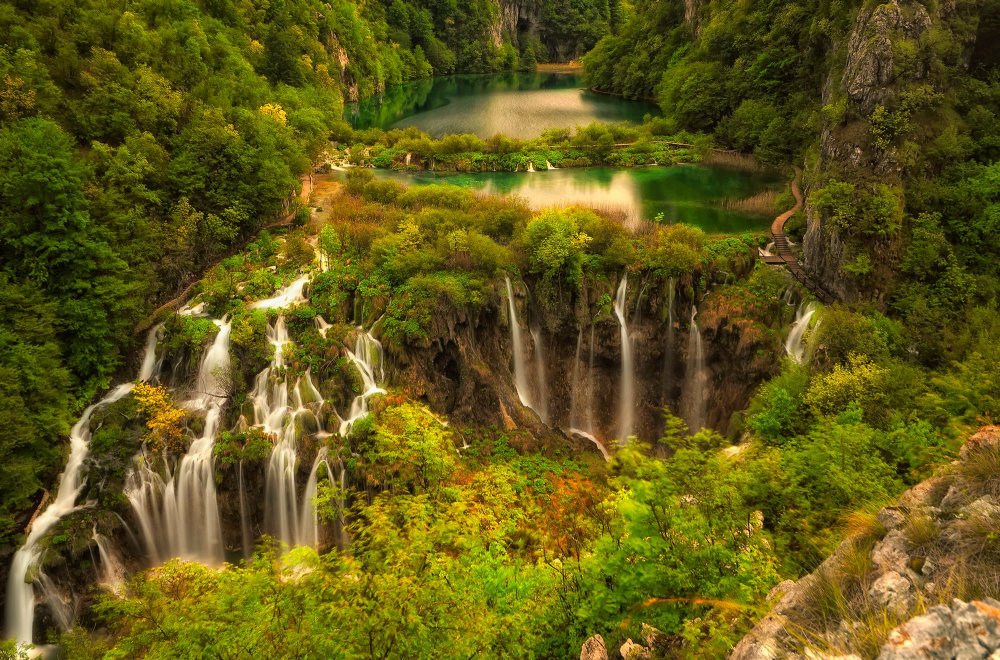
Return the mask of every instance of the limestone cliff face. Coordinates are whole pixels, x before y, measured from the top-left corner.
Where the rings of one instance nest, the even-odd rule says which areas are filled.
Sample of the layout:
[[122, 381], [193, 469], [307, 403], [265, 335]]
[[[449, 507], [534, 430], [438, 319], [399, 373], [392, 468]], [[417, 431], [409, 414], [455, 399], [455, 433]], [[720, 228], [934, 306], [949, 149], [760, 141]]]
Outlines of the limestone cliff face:
[[957, 461], [903, 494], [898, 504], [881, 510], [870, 532], [847, 540], [816, 571], [796, 582], [787, 581], [777, 586], [770, 595], [774, 607], [734, 649], [731, 660], [810, 657], [811, 652], [889, 659], [916, 658], [988, 658], [1000, 648], [1000, 604], [994, 599], [1000, 592], [1000, 551], [995, 530], [1000, 529], [1000, 475], [995, 468], [1000, 460], [1000, 427], [987, 426], [967, 440]]
[[[539, 281], [513, 282], [514, 300], [521, 337], [530, 407], [523, 406], [514, 385], [511, 322], [503, 280], [495, 282], [487, 302], [477, 311], [461, 311], [442, 304], [425, 342], [419, 346], [388, 347], [391, 382], [457, 422], [527, 430], [543, 439], [575, 427], [586, 431], [607, 443], [622, 436], [623, 362], [621, 324], [610, 306], [621, 280], [593, 281], [576, 293], [567, 291], [543, 303]], [[675, 281], [629, 276], [624, 307], [633, 358], [632, 433], [648, 441], [660, 437], [664, 405], [682, 417], [691, 389], [697, 386], [692, 375], [690, 318], [695, 304], [692, 278]], [[704, 424], [726, 433], [732, 413], [744, 408], [756, 385], [772, 374], [778, 363], [772, 356], [781, 354], [781, 334], [791, 312], [780, 299], [771, 307], [747, 311], [720, 292], [711, 291], [697, 302], [704, 361]]]
[[[858, 13], [846, 43], [834, 46], [834, 50], [843, 50], [843, 65], [831, 69], [823, 88], [823, 104], [831, 110], [823, 127], [820, 142], [820, 157], [808, 174], [807, 194], [832, 178], [859, 183], [863, 187], [874, 182], [902, 187], [906, 176], [905, 161], [897, 144], [880, 144], [873, 138], [871, 117], [879, 107], [893, 111], [900, 106], [902, 92], [921, 84], [939, 93], [945, 92], [948, 79], [940, 71], [967, 68], [975, 39], [976, 11], [974, 3], [956, 0], [929, 5], [913, 0], [894, 0], [886, 3], [867, 1]], [[804, 240], [804, 264], [808, 271], [841, 299], [854, 300], [864, 297], [879, 298], [892, 275], [892, 262], [897, 249], [898, 237], [864, 245], [852, 245], [851, 239], [825, 222], [816, 206], [807, 198], [807, 230]], [[861, 248], [871, 251], [876, 269], [871, 282], [862, 286], [841, 268]], [[938, 60], [929, 44], [939, 37], [961, 45], [957, 52]]]
[[499, 47], [504, 43], [511, 43], [518, 47], [520, 37], [525, 34], [537, 35], [541, 22], [541, 0], [496, 0], [496, 20], [492, 27], [492, 37], [495, 45]]

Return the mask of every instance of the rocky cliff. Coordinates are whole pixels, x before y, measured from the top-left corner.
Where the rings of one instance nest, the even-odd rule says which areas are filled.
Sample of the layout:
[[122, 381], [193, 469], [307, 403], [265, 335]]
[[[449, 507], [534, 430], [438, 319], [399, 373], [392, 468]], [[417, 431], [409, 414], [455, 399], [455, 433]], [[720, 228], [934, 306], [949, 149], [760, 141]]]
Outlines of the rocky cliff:
[[[946, 94], [956, 72], [968, 68], [979, 18], [975, 3], [961, 0], [930, 4], [911, 0], [895, 0], [885, 3], [868, 1], [858, 12], [845, 44], [835, 44], [832, 51], [842, 54], [827, 76], [822, 91], [825, 118], [820, 140], [819, 156], [807, 174], [807, 195], [834, 180], [856, 183], [860, 199], [877, 184], [892, 186], [903, 204], [908, 168], [916, 166], [920, 136], [928, 137], [921, 124], [934, 124], [926, 109], [934, 96]], [[880, 298], [891, 282], [902, 235], [899, 231], [865, 234], [860, 227], [837, 227], [820, 209], [811, 195], [806, 203], [807, 229], [803, 245], [806, 269], [841, 299]], [[869, 254], [873, 272], [863, 275], [847, 273], [843, 266], [861, 254]], [[951, 49], [940, 48], [943, 43], [955, 44]]]
[[731, 653], [732, 660], [815, 657], [825, 654], [838, 656], [895, 658], [996, 658], [1000, 642], [1000, 556], [1000, 426], [986, 426], [967, 440], [957, 460], [904, 494], [896, 505], [882, 509], [865, 530], [847, 539], [816, 571], [796, 582], [786, 581], [771, 591], [772, 609]]

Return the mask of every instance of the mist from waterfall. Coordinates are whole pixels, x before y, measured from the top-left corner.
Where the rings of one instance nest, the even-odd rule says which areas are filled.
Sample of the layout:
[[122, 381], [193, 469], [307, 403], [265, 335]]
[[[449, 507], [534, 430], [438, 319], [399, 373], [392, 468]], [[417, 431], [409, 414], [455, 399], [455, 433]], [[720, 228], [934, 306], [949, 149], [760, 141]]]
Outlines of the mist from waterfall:
[[618, 320], [620, 326], [621, 348], [621, 378], [619, 390], [619, 431], [618, 438], [623, 443], [627, 442], [632, 433], [634, 421], [635, 395], [635, 381], [632, 348], [626, 318], [627, 274], [622, 277], [617, 290], [613, 306], [614, 314]]
[[683, 397], [683, 417], [691, 433], [695, 433], [705, 425], [706, 419], [706, 390], [708, 382], [708, 375], [705, 368], [702, 340], [701, 334], [696, 320], [697, 308], [693, 306], [689, 327], [688, 348]]
[[807, 303], [803, 302], [797, 309], [794, 323], [784, 344], [784, 348], [793, 361], [800, 364], [804, 361], [806, 350], [806, 345], [804, 339], [811, 320], [817, 310], [816, 302], [811, 301]]

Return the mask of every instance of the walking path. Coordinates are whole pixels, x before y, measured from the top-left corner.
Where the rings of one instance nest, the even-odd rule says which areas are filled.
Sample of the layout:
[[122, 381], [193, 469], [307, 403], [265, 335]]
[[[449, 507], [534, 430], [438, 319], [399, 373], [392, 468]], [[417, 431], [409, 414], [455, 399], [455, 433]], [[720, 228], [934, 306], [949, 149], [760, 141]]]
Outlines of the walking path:
[[791, 190], [795, 200], [793, 207], [776, 217], [771, 226], [771, 234], [774, 244], [774, 254], [766, 254], [760, 250], [760, 257], [768, 264], [785, 266], [795, 278], [815, 295], [821, 302], [828, 304], [836, 300], [835, 296], [828, 291], [805, 270], [791, 250], [789, 242], [784, 232], [784, 226], [788, 219], [795, 215], [804, 206], [799, 184], [801, 169], [795, 166], [795, 176], [791, 183]]

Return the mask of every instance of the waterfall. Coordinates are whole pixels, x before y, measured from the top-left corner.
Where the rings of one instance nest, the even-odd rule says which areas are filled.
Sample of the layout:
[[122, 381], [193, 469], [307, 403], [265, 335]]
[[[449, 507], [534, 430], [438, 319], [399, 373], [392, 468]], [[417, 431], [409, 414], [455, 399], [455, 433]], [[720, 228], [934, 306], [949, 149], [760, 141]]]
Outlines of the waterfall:
[[[347, 350], [348, 356], [357, 369], [362, 380], [364, 390], [352, 401], [350, 412], [346, 419], [341, 419], [339, 432], [342, 437], [347, 437], [354, 423], [368, 415], [368, 401], [372, 395], [386, 392], [378, 385], [379, 381], [384, 381], [384, 354], [382, 344], [368, 332], [359, 327], [354, 351]], [[376, 379], [376, 367], [379, 371]]]
[[594, 418], [595, 380], [594, 368], [595, 342], [595, 326], [592, 320], [590, 331], [588, 379], [588, 389], [587, 393], [588, 397], [587, 408], [587, 430], [589, 434], [594, 435]]
[[548, 396], [548, 387], [541, 331], [539, 327], [534, 327], [529, 330], [532, 337], [534, 349], [534, 356], [537, 388], [536, 386], [537, 403], [534, 409], [541, 419], [544, 424], [549, 425]]
[[801, 364], [805, 357], [806, 346], [804, 341], [804, 337], [809, 325], [810, 321], [817, 309], [815, 302], [808, 302], [800, 305], [796, 313], [796, 317], [792, 327], [784, 345], [787, 354], [797, 363]]
[[241, 539], [243, 554], [245, 560], [249, 559], [252, 553], [252, 544], [250, 530], [249, 513], [245, 485], [243, 460], [239, 460], [238, 477], [239, 497], [241, 524]]
[[622, 369], [620, 386], [619, 427], [620, 425], [619, 438], [624, 444], [632, 433], [635, 398], [634, 391], [635, 387], [632, 348], [626, 320], [626, 304], [627, 274], [622, 277], [615, 298], [613, 308], [620, 325], [621, 347], [622, 354], [621, 365]]
[[325, 339], [328, 331], [331, 326], [322, 316], [317, 315], [314, 320], [315, 325], [320, 335]]
[[[33, 584], [25, 581], [28, 573], [40, 557], [39, 541], [64, 517], [77, 509], [76, 500], [85, 484], [82, 468], [89, 451], [91, 435], [89, 424], [95, 410], [119, 400], [132, 390], [132, 383], [126, 383], [118, 386], [97, 403], [86, 408], [83, 414], [72, 428], [70, 436], [70, 454], [65, 468], [60, 478], [56, 496], [52, 502], [31, 525], [25, 544], [15, 553], [8, 578], [6, 601], [6, 635], [19, 643], [30, 644], [32, 640], [35, 596]], [[43, 580], [43, 574], [39, 573], [38, 580]]]
[[275, 309], [284, 308], [296, 304], [306, 302], [306, 298], [303, 294], [304, 289], [309, 280], [309, 275], [303, 275], [284, 288], [277, 291], [273, 297], [255, 302], [251, 307], [255, 309]]
[[[298, 509], [296, 485], [297, 452], [296, 441], [295, 414], [289, 404], [289, 390], [284, 361], [285, 347], [290, 341], [284, 316], [280, 314], [272, 325], [267, 328], [267, 338], [273, 349], [272, 362], [257, 375], [254, 388], [251, 392], [254, 410], [254, 425], [278, 439], [271, 454], [266, 472], [265, 499], [265, 527], [278, 538], [291, 545], [298, 541]], [[296, 412], [302, 408], [298, 386], [293, 390], [297, 405]]]
[[529, 161], [527, 168], [527, 172], [532, 173], [536, 172], [532, 161]]
[[546, 165], [546, 169], [549, 170], [553, 170], [558, 169], [550, 163], [550, 161], [546, 159], [545, 163]]
[[143, 450], [134, 458], [132, 471], [126, 476], [125, 493], [136, 515], [148, 554], [154, 563], [176, 556], [212, 564], [221, 564], [223, 560], [223, 544], [215, 484], [213, 451], [228, 390], [230, 322], [217, 320], [218, 332], [202, 359], [196, 381], [194, 397], [184, 405], [193, 411], [204, 411], [204, 425], [201, 435], [193, 441], [173, 471], [167, 459], [163, 456], [164, 476], [153, 467], [151, 457]]
[[99, 533], [95, 527], [93, 531], [92, 538], [98, 549], [98, 556], [101, 567], [98, 573], [98, 583], [113, 593], [120, 594], [124, 585], [127, 576], [127, 572], [118, 554], [111, 545], [111, 541], [105, 536]]
[[162, 323], [153, 327], [148, 333], [145, 347], [143, 359], [138, 377], [139, 381], [150, 381], [158, 374], [162, 361], [162, 355], [159, 361], [156, 357], [156, 347], [158, 342], [162, 336], [163, 324]]
[[580, 370], [581, 356], [581, 352], [583, 340], [583, 330], [581, 326], [578, 332], [578, 336], [573, 366], [571, 386], [571, 398], [569, 414], [569, 425], [571, 429], [580, 427], [579, 414], [578, 408], [579, 404]]
[[317, 510], [315, 504], [315, 500], [318, 490], [319, 467], [323, 466], [330, 484], [336, 483], [331, 469], [326, 459], [327, 451], [324, 446], [317, 453], [312, 466], [303, 495], [302, 506], [299, 523], [300, 536], [299, 540], [300, 544], [318, 547], [320, 539], [320, 528]]
[[688, 347], [688, 352], [685, 375], [684, 393], [685, 397], [684, 418], [690, 432], [694, 433], [700, 430], [705, 424], [707, 374], [705, 370], [703, 350], [701, 334], [696, 321], [697, 307], [692, 307], [689, 332]]
[[661, 405], [666, 406], [672, 391], [673, 383], [675, 334], [674, 329], [675, 319], [674, 315], [676, 284], [674, 277], [670, 277], [668, 282], [667, 301], [667, 326], [664, 352], [663, 371], [661, 379]]
[[512, 286], [509, 277], [505, 276], [505, 280], [509, 307], [509, 322], [511, 329], [511, 337], [514, 367], [515, 386], [519, 398], [523, 406], [531, 407], [529, 396], [524, 351], [521, 336], [521, 330], [517, 315]]

